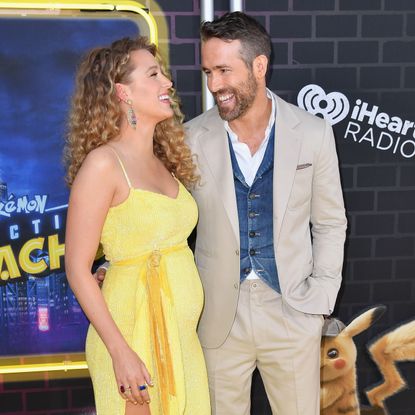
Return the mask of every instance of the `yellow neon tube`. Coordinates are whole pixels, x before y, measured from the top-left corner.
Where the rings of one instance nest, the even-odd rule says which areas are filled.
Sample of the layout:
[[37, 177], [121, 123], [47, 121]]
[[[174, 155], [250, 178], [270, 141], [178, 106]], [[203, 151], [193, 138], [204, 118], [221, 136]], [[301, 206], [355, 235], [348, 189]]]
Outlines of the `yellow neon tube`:
[[158, 39], [157, 26], [154, 18], [148, 10], [142, 4], [135, 1], [127, 0], [113, 1], [105, 3], [100, 0], [78, 1], [68, 1], [62, 0], [59, 2], [44, 2], [25, 0], [27, 1], [16, 1], [12, 2], [8, 1], [2, 1], [0, 4], [0, 9], [11, 9], [28, 10], [33, 9], [56, 10], [74, 10], [78, 11], [87, 10], [118, 11], [127, 11], [134, 12], [142, 16], [148, 25], [150, 33], [150, 41], [157, 45], [158, 43]]
[[157, 47], [158, 43], [158, 38], [157, 25], [153, 16], [151, 13], [146, 11], [143, 6], [136, 2], [132, 1], [123, 1], [125, 2], [120, 2], [115, 5], [116, 11], [132, 11], [137, 13], [141, 15], [146, 21], [148, 25], [150, 32], [150, 42], [155, 44]]
[[84, 361], [72, 361], [68, 360], [60, 363], [47, 363], [33, 364], [11, 365], [0, 366], [0, 374], [6, 374], [33, 373], [38, 372], [63, 371], [88, 369], [87, 363]]

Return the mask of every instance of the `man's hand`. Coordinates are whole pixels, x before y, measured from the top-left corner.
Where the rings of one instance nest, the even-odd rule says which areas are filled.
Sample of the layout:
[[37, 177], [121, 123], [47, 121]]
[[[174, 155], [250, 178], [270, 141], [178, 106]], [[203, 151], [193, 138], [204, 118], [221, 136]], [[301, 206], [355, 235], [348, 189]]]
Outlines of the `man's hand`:
[[93, 275], [94, 278], [100, 287], [101, 287], [105, 279], [105, 277], [109, 263], [107, 262], [106, 262], [99, 267]]

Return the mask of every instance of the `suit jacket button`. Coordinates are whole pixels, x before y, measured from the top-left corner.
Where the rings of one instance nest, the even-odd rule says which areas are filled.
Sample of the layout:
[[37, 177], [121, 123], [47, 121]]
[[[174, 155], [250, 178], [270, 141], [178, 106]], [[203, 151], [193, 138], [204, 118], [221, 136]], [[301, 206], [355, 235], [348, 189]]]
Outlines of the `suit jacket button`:
[[239, 251], [238, 248], [235, 252], [236, 255], [239, 255]]
[[237, 283], [235, 283], [234, 286], [235, 289], [238, 289], [239, 288], [239, 284]]

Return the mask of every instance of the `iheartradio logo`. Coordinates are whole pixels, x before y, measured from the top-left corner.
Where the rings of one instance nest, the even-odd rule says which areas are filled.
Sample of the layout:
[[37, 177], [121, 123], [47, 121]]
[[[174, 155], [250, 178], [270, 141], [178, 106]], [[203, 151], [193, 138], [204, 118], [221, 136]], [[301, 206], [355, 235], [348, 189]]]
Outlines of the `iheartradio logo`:
[[320, 86], [313, 84], [309, 84], [301, 89], [297, 97], [297, 102], [299, 107], [304, 109], [314, 115], [320, 115], [332, 125], [334, 125], [345, 119], [349, 112], [350, 108], [349, 102], [346, 96], [339, 92], [331, 92], [327, 94]]
[[396, 115], [391, 115], [383, 111], [376, 105], [371, 104], [360, 99], [356, 99], [352, 109], [348, 99], [345, 95], [339, 92], [333, 92], [327, 93], [319, 86], [314, 84], [310, 84], [303, 87], [300, 91], [297, 97], [298, 106], [304, 109], [314, 115], [320, 115], [325, 119], [333, 126], [348, 117], [347, 124], [345, 128], [343, 138], [359, 144], [366, 144], [379, 151], [388, 151], [406, 158], [415, 158], [415, 121], [402, 118]]

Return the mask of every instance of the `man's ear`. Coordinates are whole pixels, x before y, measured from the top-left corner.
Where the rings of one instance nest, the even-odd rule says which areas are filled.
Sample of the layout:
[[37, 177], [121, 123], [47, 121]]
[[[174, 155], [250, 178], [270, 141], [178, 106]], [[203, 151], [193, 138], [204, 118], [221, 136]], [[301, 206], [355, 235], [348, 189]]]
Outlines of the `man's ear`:
[[264, 55], [258, 55], [253, 61], [253, 71], [257, 79], [265, 78], [267, 72], [268, 66], [268, 58]]
[[117, 98], [121, 101], [126, 102], [128, 99], [128, 95], [125, 89], [125, 85], [124, 85], [120, 83], [116, 83], [115, 85], [116, 93]]

